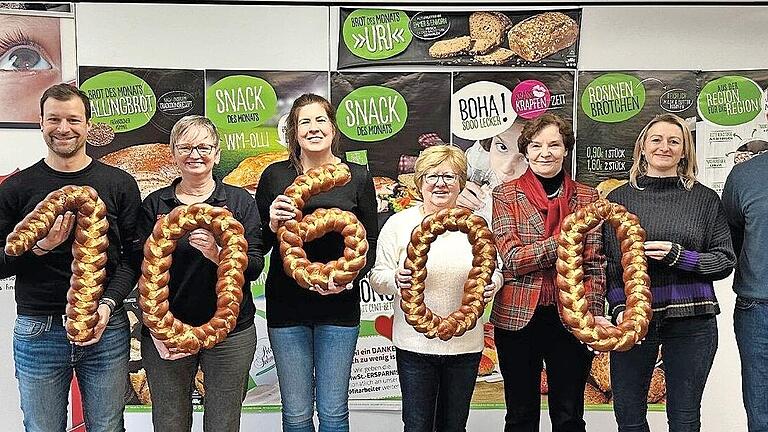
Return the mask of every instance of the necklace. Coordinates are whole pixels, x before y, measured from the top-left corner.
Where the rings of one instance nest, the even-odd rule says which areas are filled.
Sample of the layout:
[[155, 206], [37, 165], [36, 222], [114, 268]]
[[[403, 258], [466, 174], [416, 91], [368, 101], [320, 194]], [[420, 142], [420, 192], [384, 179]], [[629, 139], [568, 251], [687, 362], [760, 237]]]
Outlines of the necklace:
[[206, 189], [211, 189], [201, 193], [197, 193], [187, 192], [182, 189], [181, 184], [177, 185], [176, 190], [177, 193], [183, 195], [197, 197], [206, 196], [212, 193], [215, 188], [215, 182], [212, 182], [213, 188], [206, 186]]
[[561, 184], [555, 192], [547, 195], [547, 198], [550, 199], [557, 197], [559, 195], [563, 188], [563, 184]]

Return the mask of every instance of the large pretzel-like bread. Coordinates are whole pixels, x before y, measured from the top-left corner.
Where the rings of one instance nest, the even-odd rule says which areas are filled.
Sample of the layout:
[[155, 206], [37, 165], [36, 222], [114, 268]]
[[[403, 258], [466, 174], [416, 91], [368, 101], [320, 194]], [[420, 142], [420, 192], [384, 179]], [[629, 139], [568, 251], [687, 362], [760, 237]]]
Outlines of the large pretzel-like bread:
[[[228, 210], [202, 203], [179, 206], [158, 220], [144, 246], [144, 259], [142, 265], [142, 274], [139, 280], [139, 304], [142, 310], [142, 320], [155, 338], [159, 340], [173, 353], [195, 353], [202, 348], [210, 348], [223, 340], [236, 325], [243, 296], [244, 272], [248, 262], [247, 252], [248, 244], [244, 237], [244, 228]], [[216, 286], [217, 308], [213, 316], [207, 323], [194, 327], [175, 318], [169, 308], [169, 271], [177, 240], [189, 232], [198, 228], [206, 229], [213, 234], [221, 248], [217, 273], [218, 277]]]
[[[441, 210], [425, 217], [421, 223], [412, 232], [404, 267], [412, 272], [411, 288], [401, 289], [401, 307], [404, 312], [406, 321], [429, 339], [436, 337], [446, 341], [455, 336], [460, 336], [475, 327], [477, 321], [484, 311], [483, 291], [486, 286], [492, 283], [492, 276], [496, 267], [497, 252], [494, 243], [493, 235], [483, 218], [464, 208], [452, 208]], [[435, 314], [425, 305], [424, 298], [425, 283], [427, 276], [426, 263], [431, 244], [437, 237], [447, 231], [460, 231], [466, 234], [472, 247], [473, 256], [472, 267], [463, 288], [464, 294], [460, 308], [444, 317]]]
[[[561, 226], [561, 232], [557, 240], [558, 244], [556, 268], [562, 318], [577, 338], [597, 351], [627, 351], [645, 337], [652, 316], [650, 282], [647, 263], [644, 251], [645, 231], [641, 228], [637, 216], [628, 212], [623, 206], [601, 199], [578, 210], [565, 218]], [[622, 252], [621, 264], [624, 269], [623, 276], [626, 298], [626, 309], [621, 323], [617, 326], [596, 325], [593, 314], [588, 310], [588, 301], [584, 298], [583, 241], [587, 233], [598, 226], [602, 220], [609, 221], [616, 231]]]
[[57, 217], [68, 211], [77, 211], [75, 237], [72, 247], [73, 262], [71, 268], [70, 288], [67, 293], [66, 320], [65, 328], [69, 339], [76, 342], [87, 342], [94, 338], [94, 329], [99, 319], [97, 311], [99, 300], [103, 292], [103, 284], [106, 278], [107, 249], [108, 245], [107, 233], [109, 226], [106, 216], [107, 212], [106, 206], [98, 196], [96, 190], [88, 186], [80, 186], [68, 185], [52, 192], [42, 201], [21, 221], [7, 237], [5, 248], [5, 253], [12, 256], [18, 256], [32, 249], [36, 242], [46, 237]]
[[[306, 202], [311, 196], [348, 183], [351, 178], [349, 167], [343, 164], [329, 164], [308, 170], [305, 174], [299, 175], [283, 193], [292, 200], [297, 213], [294, 218], [283, 222], [278, 229], [277, 234], [284, 270], [290, 276], [302, 287], [309, 288], [314, 285], [326, 286], [330, 277], [338, 284], [347, 284], [353, 281], [366, 263], [366, 255], [368, 248], [365, 229], [353, 213], [336, 208], [315, 210], [312, 214], [302, 217], [302, 210]], [[304, 243], [321, 237], [331, 231], [339, 232], [344, 238], [345, 249], [342, 257], [325, 264], [309, 261], [303, 247]]]

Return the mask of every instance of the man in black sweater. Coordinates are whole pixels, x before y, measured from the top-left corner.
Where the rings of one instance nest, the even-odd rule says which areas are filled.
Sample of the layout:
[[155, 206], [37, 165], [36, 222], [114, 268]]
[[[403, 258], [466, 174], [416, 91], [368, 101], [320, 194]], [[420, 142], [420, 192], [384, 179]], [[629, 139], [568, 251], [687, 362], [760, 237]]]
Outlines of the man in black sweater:
[[[85, 143], [90, 125], [90, 102], [86, 94], [71, 86], [62, 83], [46, 90], [41, 99], [41, 128], [48, 150], [46, 158], [8, 178], [0, 186], [0, 278], [16, 276], [15, 289], [17, 312], [13, 341], [14, 361], [26, 431], [62, 431], [66, 428], [68, 392], [73, 371], [77, 374], [84, 405], [86, 427], [89, 432], [107, 432], [124, 431], [123, 420], [124, 398], [129, 356], [129, 324], [122, 302], [137, 281], [140, 245], [134, 229], [140, 205], [140, 194], [135, 180], [125, 172], [94, 160], [86, 154]], [[69, 343], [64, 326], [67, 293], [70, 283], [75, 216], [71, 211], [58, 216], [46, 237], [38, 241], [32, 250], [17, 257], [9, 256], [2, 251], [8, 235], [17, 223], [51, 192], [66, 185], [92, 186], [106, 205], [109, 225], [105, 288], [98, 307], [99, 318], [93, 341]]]

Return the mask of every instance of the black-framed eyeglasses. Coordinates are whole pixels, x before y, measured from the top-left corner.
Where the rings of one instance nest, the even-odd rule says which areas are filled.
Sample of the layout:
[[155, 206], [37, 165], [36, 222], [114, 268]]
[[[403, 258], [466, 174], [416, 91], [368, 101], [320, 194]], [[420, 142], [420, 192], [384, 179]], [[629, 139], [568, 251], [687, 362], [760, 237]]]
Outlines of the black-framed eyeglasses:
[[436, 185], [441, 178], [445, 184], [450, 186], [454, 184], [457, 180], [457, 176], [454, 174], [429, 174], [424, 177], [425, 182], [430, 185]]
[[192, 152], [196, 150], [200, 156], [206, 156], [212, 154], [218, 147], [214, 145], [202, 144], [197, 146], [181, 145], [175, 147], [176, 151], [181, 155], [186, 156], [190, 155]]

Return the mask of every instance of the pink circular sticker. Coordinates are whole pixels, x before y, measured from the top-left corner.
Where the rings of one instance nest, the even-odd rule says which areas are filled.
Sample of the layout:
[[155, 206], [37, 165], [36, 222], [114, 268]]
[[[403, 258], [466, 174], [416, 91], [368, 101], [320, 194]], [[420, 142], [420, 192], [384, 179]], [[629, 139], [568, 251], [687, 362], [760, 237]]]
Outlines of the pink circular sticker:
[[514, 89], [511, 96], [513, 109], [521, 117], [527, 119], [532, 119], [541, 115], [547, 111], [550, 105], [550, 92], [546, 85], [537, 80], [525, 80], [518, 84]]

